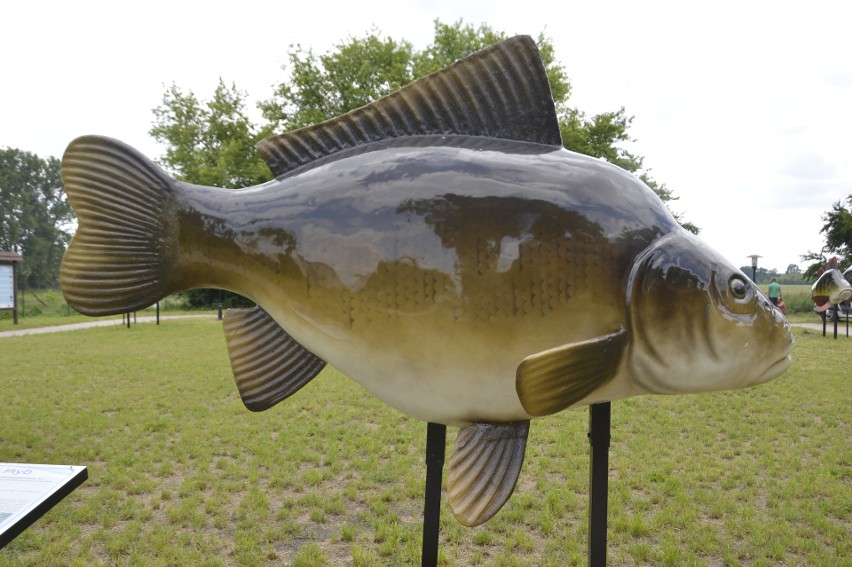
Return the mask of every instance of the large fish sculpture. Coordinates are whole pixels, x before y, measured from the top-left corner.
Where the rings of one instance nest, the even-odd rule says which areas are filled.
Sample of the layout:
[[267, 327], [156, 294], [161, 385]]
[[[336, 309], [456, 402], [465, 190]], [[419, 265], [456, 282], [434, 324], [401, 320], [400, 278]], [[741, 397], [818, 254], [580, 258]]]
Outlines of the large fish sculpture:
[[842, 274], [838, 268], [832, 268], [823, 272], [817, 279], [812, 286], [812, 299], [816, 306], [816, 311], [821, 312], [826, 310], [830, 307], [848, 301], [852, 298], [852, 286], [846, 279], [847, 275], [852, 275], [852, 270], [848, 270]]
[[210, 188], [176, 181], [143, 156], [119, 141], [90, 135], [71, 142], [62, 160], [63, 183], [80, 224], [61, 266], [62, 287], [69, 304], [86, 315], [109, 315], [143, 308], [174, 292], [202, 287], [223, 288], [253, 299], [258, 308], [227, 311], [224, 324], [232, 367], [242, 399], [250, 410], [264, 410], [298, 391], [329, 362], [381, 400], [413, 418], [461, 427], [448, 467], [448, 495], [455, 516], [465, 525], [478, 525], [494, 515], [511, 495], [523, 462], [530, 420], [573, 407], [643, 394], [677, 394], [747, 387], [775, 378], [788, 368], [793, 341], [785, 319], [744, 275], [698, 239], [683, 230], [652, 191], [632, 175], [606, 162], [564, 150], [545, 70], [531, 38], [517, 37], [488, 48], [371, 104], [317, 125], [263, 140], [256, 145], [276, 179], [241, 191]]

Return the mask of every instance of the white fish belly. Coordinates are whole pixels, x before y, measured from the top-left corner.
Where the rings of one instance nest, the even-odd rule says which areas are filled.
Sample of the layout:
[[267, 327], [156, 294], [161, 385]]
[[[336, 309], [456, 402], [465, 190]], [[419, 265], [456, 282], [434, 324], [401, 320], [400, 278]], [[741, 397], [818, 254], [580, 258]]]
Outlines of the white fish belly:
[[451, 329], [429, 329], [429, 317], [419, 317], [395, 324], [388, 330], [382, 326], [361, 330], [328, 325], [301, 317], [294, 323], [291, 313], [289, 324], [284, 328], [305, 347], [354, 380], [383, 402], [416, 419], [451, 425], [462, 425], [474, 422], [505, 422], [531, 419], [519, 401], [515, 385], [515, 372], [526, 351], [524, 344], [495, 344], [493, 340], [484, 340], [471, 331], [460, 333]]

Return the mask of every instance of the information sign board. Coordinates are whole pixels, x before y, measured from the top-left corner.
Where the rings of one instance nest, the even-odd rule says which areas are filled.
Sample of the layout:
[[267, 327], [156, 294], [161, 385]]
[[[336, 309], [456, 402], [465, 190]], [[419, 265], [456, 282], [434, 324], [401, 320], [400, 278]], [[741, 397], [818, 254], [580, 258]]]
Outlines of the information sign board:
[[0, 265], [0, 309], [15, 309], [14, 273], [14, 267], [11, 265]]
[[15, 538], [25, 529], [86, 480], [88, 475], [86, 466], [0, 463], [0, 549]]

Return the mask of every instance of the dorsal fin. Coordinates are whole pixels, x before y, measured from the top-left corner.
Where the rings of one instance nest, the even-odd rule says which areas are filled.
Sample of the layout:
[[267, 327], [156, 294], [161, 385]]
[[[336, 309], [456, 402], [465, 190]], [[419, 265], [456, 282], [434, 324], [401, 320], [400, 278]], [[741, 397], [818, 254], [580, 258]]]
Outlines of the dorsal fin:
[[248, 309], [227, 309], [223, 323], [232, 370], [244, 405], [251, 411], [264, 411], [293, 394], [315, 377], [325, 367], [325, 362], [303, 347], [289, 335], [260, 307]]
[[561, 136], [546, 72], [537, 47], [530, 36], [516, 36], [480, 51], [444, 69], [419, 79], [381, 99], [325, 122], [262, 140], [255, 146], [276, 177], [312, 161], [355, 146], [397, 137], [421, 135], [458, 135], [481, 136], [531, 142], [561, 147]]

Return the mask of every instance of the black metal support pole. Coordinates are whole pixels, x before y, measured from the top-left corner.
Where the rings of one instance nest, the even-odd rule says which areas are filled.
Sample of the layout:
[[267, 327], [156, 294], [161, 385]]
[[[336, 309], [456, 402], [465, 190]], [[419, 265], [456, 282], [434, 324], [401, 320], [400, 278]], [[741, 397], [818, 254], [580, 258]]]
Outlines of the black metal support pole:
[[445, 457], [446, 433], [446, 425], [429, 422], [427, 426], [426, 461], [426, 481], [424, 507], [424, 518], [421, 563], [422, 567], [432, 567], [437, 566], [442, 475]]
[[821, 314], [823, 326], [823, 337], [827, 336], [826, 335], [827, 316], [825, 311], [824, 310]]
[[588, 557], [588, 564], [592, 567], [604, 567], [606, 563], [607, 530], [608, 482], [608, 457], [610, 441], [611, 411], [611, 402], [590, 405], [589, 438], [591, 447], [590, 468], [589, 542]]
[[834, 308], [833, 315], [832, 320], [833, 318], [834, 334], [834, 338], [836, 341], [838, 334], [839, 311], [839, 306], [835, 306]]
[[156, 304], [156, 324], [159, 325], [160, 323], [160, 305], [159, 300]]

